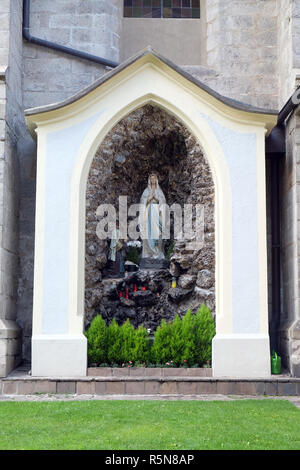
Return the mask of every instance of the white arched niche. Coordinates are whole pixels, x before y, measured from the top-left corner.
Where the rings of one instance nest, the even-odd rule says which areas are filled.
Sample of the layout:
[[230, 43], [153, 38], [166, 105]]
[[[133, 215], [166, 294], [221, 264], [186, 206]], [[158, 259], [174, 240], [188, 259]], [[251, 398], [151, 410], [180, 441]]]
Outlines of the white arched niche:
[[223, 98], [152, 51], [147, 49], [105, 76], [80, 93], [61, 103], [26, 111], [26, 119], [31, 132], [36, 133], [38, 142], [37, 163], [37, 183], [32, 357], [32, 376], [85, 376], [87, 367], [87, 345], [83, 330], [84, 309], [85, 229], [85, 195], [88, 172], [95, 153], [105, 136], [117, 122], [137, 108], [148, 103], [161, 107], [181, 121], [200, 142], [212, 172], [215, 188], [216, 278], [216, 335], [213, 341], [213, 376], [218, 377], [268, 377], [270, 373], [267, 296], [266, 204], [265, 199], [265, 158], [264, 149], [265, 135], [276, 123], [275, 112], [258, 109]]

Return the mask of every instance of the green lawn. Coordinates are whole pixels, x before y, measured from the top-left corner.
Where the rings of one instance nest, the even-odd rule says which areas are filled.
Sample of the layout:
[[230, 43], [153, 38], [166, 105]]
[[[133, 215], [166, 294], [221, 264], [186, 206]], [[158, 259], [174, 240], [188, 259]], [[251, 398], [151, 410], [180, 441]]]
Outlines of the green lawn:
[[45, 402], [0, 402], [0, 449], [74, 449], [135, 450], [144, 449], [148, 450], [247, 449], [300, 449], [300, 411], [287, 400], [240, 400], [229, 402], [175, 401], [85, 401]]

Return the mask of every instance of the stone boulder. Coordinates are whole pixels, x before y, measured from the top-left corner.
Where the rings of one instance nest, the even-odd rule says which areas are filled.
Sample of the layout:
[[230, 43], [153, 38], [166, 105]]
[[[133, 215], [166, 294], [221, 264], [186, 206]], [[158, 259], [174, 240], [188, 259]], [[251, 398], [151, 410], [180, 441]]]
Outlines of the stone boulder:
[[214, 284], [215, 280], [214, 274], [210, 271], [208, 269], [204, 269], [200, 271], [199, 270], [196, 283], [199, 288], [207, 289], [211, 288]]
[[144, 307], [146, 306], [150, 306], [156, 303], [158, 299], [156, 295], [149, 290], [144, 291], [140, 290], [136, 292], [132, 292], [130, 296], [133, 301], [135, 305]]
[[178, 277], [179, 276], [181, 271], [180, 269], [180, 265], [176, 262], [172, 260], [171, 259], [169, 270], [170, 274], [174, 277]]
[[195, 283], [196, 279], [196, 277], [195, 275], [185, 274], [183, 275], [181, 275], [178, 280], [178, 286], [184, 289], [188, 289], [193, 287]]
[[193, 291], [192, 289], [184, 289], [176, 287], [177, 288], [170, 288], [168, 291], [168, 297], [171, 301], [175, 303], [179, 303], [183, 300], [190, 296]]

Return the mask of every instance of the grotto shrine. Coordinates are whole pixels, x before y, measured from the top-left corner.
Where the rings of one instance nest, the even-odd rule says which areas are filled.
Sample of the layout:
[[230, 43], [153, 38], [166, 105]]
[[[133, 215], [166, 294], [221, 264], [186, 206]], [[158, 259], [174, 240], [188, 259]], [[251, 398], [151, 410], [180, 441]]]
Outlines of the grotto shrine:
[[[162, 319], [172, 320], [176, 314], [183, 315], [189, 308], [194, 312], [203, 302], [209, 307], [215, 319], [216, 333], [212, 345], [212, 372], [214, 377], [270, 377], [270, 353], [267, 296], [266, 198], [265, 177], [265, 139], [276, 123], [276, 111], [257, 108], [223, 97], [151, 49], [147, 48], [105, 75], [88, 87], [65, 101], [25, 111], [27, 124], [38, 144], [37, 159], [37, 185], [32, 352], [32, 376], [49, 377], [79, 377], [87, 375], [87, 342], [84, 332], [96, 315], [100, 313], [107, 323], [114, 318], [120, 323], [129, 318], [134, 327], [143, 324], [152, 333]], [[184, 206], [184, 222], [189, 208], [198, 206], [200, 210], [191, 214], [191, 221], [201, 228], [201, 240], [186, 240], [180, 230], [180, 215], [169, 217], [168, 208], [174, 213]], [[110, 238], [100, 237], [101, 221], [113, 207], [108, 225], [116, 226]], [[139, 204], [146, 208], [137, 217], [134, 208]], [[170, 234], [166, 232], [161, 219], [169, 221]], [[133, 237], [135, 219], [138, 235]], [[141, 239], [139, 232], [149, 234]]]

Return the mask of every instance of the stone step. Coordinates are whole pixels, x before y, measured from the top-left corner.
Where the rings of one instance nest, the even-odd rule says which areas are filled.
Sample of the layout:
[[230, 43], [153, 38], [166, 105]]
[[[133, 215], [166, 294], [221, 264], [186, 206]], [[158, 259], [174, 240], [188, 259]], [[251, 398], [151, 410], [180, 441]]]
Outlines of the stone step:
[[120, 377], [124, 376], [135, 377], [199, 377], [212, 377], [212, 368], [162, 368], [140, 367], [125, 367], [121, 368], [117, 367], [92, 367], [88, 368], [87, 375], [95, 377]]
[[300, 396], [300, 378], [293, 378], [281, 376], [268, 379], [232, 379], [205, 377], [194, 377], [190, 376], [182, 377], [154, 377], [135, 377], [131, 376], [113, 377], [97, 377], [93, 376], [77, 378], [42, 378], [26, 375], [16, 374], [0, 380], [0, 395], [4, 396], [44, 394], [67, 394], [108, 396], [113, 395], [127, 396], [138, 395], [154, 395], [163, 397], [168, 395], [177, 396], [191, 396], [217, 394], [223, 395], [278, 396]]

